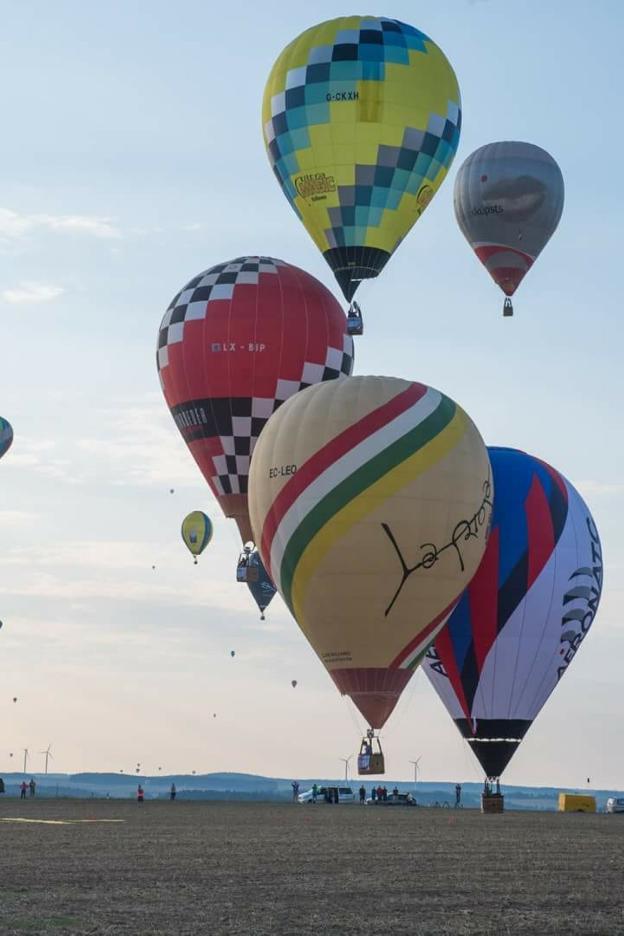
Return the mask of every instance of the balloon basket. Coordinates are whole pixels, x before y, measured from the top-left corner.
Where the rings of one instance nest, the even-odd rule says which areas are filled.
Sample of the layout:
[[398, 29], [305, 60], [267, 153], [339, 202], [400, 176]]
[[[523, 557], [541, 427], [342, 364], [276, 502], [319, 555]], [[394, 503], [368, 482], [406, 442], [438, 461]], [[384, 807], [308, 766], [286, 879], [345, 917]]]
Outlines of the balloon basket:
[[485, 814], [502, 814], [504, 811], [504, 795], [499, 793], [482, 793], [481, 798], [481, 812]]
[[372, 729], [369, 729], [366, 736], [362, 740], [357, 762], [358, 766], [358, 773], [360, 776], [381, 775], [385, 774], [385, 764], [384, 757], [379, 738], [374, 735]]

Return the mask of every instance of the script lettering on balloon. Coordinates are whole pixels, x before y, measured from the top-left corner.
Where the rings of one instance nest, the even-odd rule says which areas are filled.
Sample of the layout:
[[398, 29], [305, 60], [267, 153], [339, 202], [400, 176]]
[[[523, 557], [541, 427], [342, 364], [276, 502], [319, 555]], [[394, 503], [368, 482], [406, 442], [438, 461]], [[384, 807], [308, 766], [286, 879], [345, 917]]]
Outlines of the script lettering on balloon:
[[[590, 628], [598, 608], [603, 584], [603, 567], [601, 547], [597, 531], [590, 516], [585, 520], [591, 543], [592, 565], [578, 568], [570, 577], [568, 587], [563, 597], [564, 611], [561, 622], [562, 630], [560, 638], [561, 647], [560, 652], [562, 659], [557, 671], [558, 681], [563, 676]], [[573, 603], [576, 607], [567, 607]]]
[[438, 562], [445, 552], [450, 550], [454, 552], [461, 571], [465, 570], [464, 557], [465, 543], [472, 539], [478, 539], [482, 532], [487, 536], [491, 519], [492, 501], [492, 487], [490, 477], [483, 484], [483, 498], [479, 507], [472, 517], [460, 521], [455, 525], [450, 540], [441, 546], [431, 543], [420, 544], [419, 548], [421, 552], [418, 561], [412, 566], [408, 566], [389, 525], [385, 523], [381, 524], [397, 555], [401, 566], [402, 574], [401, 580], [385, 612], [385, 617], [389, 615], [404, 586], [413, 573], [421, 569], [427, 570], [433, 567]]

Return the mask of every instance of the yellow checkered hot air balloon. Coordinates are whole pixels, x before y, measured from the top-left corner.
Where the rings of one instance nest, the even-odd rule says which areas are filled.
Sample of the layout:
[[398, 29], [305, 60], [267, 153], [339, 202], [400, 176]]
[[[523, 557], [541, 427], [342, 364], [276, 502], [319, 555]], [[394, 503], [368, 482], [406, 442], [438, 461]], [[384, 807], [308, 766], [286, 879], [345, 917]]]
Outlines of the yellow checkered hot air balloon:
[[371, 16], [349, 16], [327, 21], [305, 31], [284, 49], [273, 66], [266, 85], [263, 104], [264, 138], [272, 168], [288, 200], [331, 267], [346, 299], [351, 301], [361, 280], [377, 276], [406, 234], [416, 222], [446, 176], [458, 145], [461, 122], [460, 92], [454, 71], [440, 48], [418, 29], [393, 19]]
[[194, 563], [197, 564], [197, 558], [203, 551], [212, 539], [213, 531], [212, 523], [209, 517], [201, 511], [193, 511], [185, 517], [182, 524], [181, 531], [182, 539], [194, 558]]

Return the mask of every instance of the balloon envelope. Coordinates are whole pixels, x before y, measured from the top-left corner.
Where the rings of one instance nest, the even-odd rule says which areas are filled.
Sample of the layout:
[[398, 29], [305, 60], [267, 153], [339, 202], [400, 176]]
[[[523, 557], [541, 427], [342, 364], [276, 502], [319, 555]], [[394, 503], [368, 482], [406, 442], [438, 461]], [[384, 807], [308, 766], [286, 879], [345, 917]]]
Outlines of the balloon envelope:
[[181, 534], [183, 541], [193, 556], [198, 557], [204, 550], [211, 540], [213, 535], [213, 528], [212, 523], [208, 516], [201, 511], [193, 511], [186, 516], [182, 523]]
[[553, 158], [540, 147], [525, 142], [499, 142], [485, 145], [471, 154], [461, 166], [455, 180], [454, 205], [458, 224], [465, 237], [494, 280], [508, 297], [512, 296], [522, 280], [556, 229], [562, 213], [564, 200], [564, 184], [561, 171]]
[[291, 395], [311, 384], [351, 373], [353, 362], [353, 340], [346, 334], [346, 316], [337, 301], [321, 283], [305, 272], [280, 260], [257, 256], [240, 258], [215, 266], [193, 278], [172, 300], [160, 326], [157, 361], [163, 392], [175, 422], [225, 515], [236, 519], [244, 543], [252, 538], [246, 501], [250, 458], [256, 441], [269, 416]]
[[271, 70], [264, 93], [263, 110], [264, 139], [269, 160], [284, 194], [333, 271], [345, 297], [350, 301], [362, 279], [377, 276], [404, 237], [421, 215], [443, 181], [457, 150], [461, 123], [460, 94], [454, 71], [438, 46], [421, 31], [396, 20], [372, 16], [348, 16], [324, 22], [305, 31], [284, 49]]
[[409, 678], [479, 564], [485, 547], [492, 494], [488, 454], [477, 430], [462, 408], [438, 391], [416, 383], [386, 377], [354, 377], [307, 389], [287, 402], [268, 422], [253, 457], [250, 480], [251, 519], [263, 562], [290, 610], [341, 692], [350, 696], [373, 727], [382, 727]]
[[602, 586], [602, 556], [598, 532], [588, 508], [570, 482], [544, 462], [518, 450], [489, 447], [495, 490], [492, 530], [483, 561], [452, 615], [425, 658], [424, 669], [438, 694], [489, 777], [499, 777], [527, 731], [567, 669], [591, 625], [598, 607]]
[[0, 459], [8, 451], [13, 441], [13, 430], [11, 424], [4, 418], [0, 417]]

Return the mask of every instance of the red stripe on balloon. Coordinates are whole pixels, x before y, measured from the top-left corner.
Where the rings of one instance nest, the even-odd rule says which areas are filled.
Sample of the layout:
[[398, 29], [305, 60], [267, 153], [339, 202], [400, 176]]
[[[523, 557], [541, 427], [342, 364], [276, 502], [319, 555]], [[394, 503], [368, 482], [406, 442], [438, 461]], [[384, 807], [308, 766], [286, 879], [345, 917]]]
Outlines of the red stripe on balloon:
[[398, 668], [428, 636], [435, 636], [435, 630], [439, 627], [441, 622], [450, 615], [457, 603], [456, 599], [438, 615], [422, 630], [417, 635], [397, 656], [390, 665], [391, 668]]
[[550, 508], [547, 496], [537, 476], [534, 474], [531, 486], [525, 502], [525, 512], [527, 524], [528, 556], [527, 583], [527, 590], [531, 587], [552, 554], [555, 544]]
[[499, 528], [495, 527], [491, 532], [484, 556], [476, 574], [468, 589], [468, 597], [474, 653], [478, 671], [480, 676], [487, 656], [497, 636], [498, 602], [499, 546]]
[[435, 640], [435, 649], [441, 663], [455, 693], [457, 699], [467, 720], [471, 723], [471, 713], [465, 697], [461, 676], [457, 666], [453, 649], [449, 628], [445, 626]]
[[261, 537], [261, 553], [268, 562], [275, 532], [284, 516], [295, 501], [304, 490], [331, 465], [361, 442], [417, 403], [427, 393], [427, 387], [418, 383], [412, 383], [408, 388], [349, 427], [312, 455], [298, 470], [280, 491], [266, 516]]

